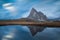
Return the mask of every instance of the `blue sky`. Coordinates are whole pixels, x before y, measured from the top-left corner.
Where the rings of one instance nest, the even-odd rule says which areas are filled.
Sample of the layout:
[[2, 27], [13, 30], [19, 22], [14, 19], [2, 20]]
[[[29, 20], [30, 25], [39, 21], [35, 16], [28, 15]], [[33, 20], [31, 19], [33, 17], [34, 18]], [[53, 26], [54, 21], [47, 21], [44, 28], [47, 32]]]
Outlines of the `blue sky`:
[[[27, 17], [29, 14], [32, 8], [35, 8], [37, 11], [40, 11], [43, 12], [48, 18], [57, 18], [60, 17], [60, 0], [0, 0], [0, 19], [18, 19], [19, 18]], [[2, 30], [2, 33], [1, 34], [5, 32], [6, 34], [9, 33], [11, 31], [11, 29], [16, 29], [20, 31], [20, 38], [21, 40], [33, 40], [33, 38], [36, 38], [35, 40], [38, 40], [38, 39], [45, 40], [45, 39], [42, 38], [46, 38], [46, 40], [60, 40], [60, 31], [59, 30], [60, 30], [60, 28], [46, 28], [43, 32], [40, 33], [38, 33], [40, 37], [37, 36], [37, 37], [35, 36], [35, 37], [31, 37], [28, 32], [29, 32], [27, 27], [21, 27], [21, 26], [4, 26], [0, 28], [0, 32]], [[24, 34], [23, 36], [22, 34]], [[46, 36], [46, 35], [48, 35]], [[25, 37], [25, 36], [27, 36]], [[25, 38], [23, 39], [23, 38]], [[29, 39], [29, 38], [31, 38]], [[1, 36], [1, 35], [0, 35]], [[51, 36], [52, 35], [52, 36]], [[28, 36], [29, 36], [29, 37]], [[28, 38], [27, 37], [28, 37]]]
[[[43, 12], [48, 18], [57, 18], [57, 17], [60, 17], [59, 15], [60, 15], [60, 11], [59, 10], [60, 10], [59, 6], [60, 7], [60, 1], [59, 0], [3, 0], [3, 1], [1, 1], [1, 4], [3, 8], [0, 9], [2, 11], [0, 12], [0, 19], [3, 19], [6, 18], [9, 19], [10, 18], [10, 19], [14, 19], [14, 18], [22, 18], [22, 17], [25, 17], [29, 15], [30, 11], [32, 8], [35, 8], [37, 11], [40, 11]], [[15, 11], [11, 12], [10, 9], [7, 10], [7, 9], [5, 9], [3, 5], [8, 4], [8, 3], [12, 3], [8, 5], [8, 6], [10, 5], [10, 6], [15, 8]], [[11, 9], [12, 11], [13, 9]], [[8, 11], [9, 10], [9, 11]], [[4, 11], [4, 12], [3, 12]]]

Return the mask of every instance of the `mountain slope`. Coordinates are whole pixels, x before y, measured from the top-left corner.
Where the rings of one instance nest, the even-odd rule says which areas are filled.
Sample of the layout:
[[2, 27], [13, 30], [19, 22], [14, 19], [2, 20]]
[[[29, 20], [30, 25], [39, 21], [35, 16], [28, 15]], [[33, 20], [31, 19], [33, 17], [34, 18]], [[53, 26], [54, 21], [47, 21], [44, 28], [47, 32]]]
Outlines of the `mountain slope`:
[[[47, 17], [41, 12], [37, 12], [33, 7], [32, 9], [29, 16], [26, 18], [32, 19], [38, 21], [46, 21], [47, 19]], [[30, 26], [29, 28], [33, 36], [38, 32], [40, 32], [44, 30], [44, 27], [39, 27], [33, 26], [35, 27]]]

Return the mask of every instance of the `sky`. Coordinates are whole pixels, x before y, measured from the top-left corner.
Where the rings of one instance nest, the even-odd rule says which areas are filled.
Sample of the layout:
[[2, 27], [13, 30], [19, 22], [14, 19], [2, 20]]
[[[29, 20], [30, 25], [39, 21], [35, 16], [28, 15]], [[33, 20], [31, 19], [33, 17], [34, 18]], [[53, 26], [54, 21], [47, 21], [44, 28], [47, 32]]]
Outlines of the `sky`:
[[[27, 17], [29, 14], [31, 9], [34, 8], [38, 11], [40, 11], [44, 13], [48, 18], [52, 18], [51, 19], [60, 17], [60, 10], [59, 12], [60, 8], [59, 9], [60, 5], [60, 1], [58, 0], [2, 0], [4, 1], [0, 0], [2, 1], [0, 2], [2, 7], [0, 10], [1, 10], [0, 15], [0, 19], [4, 19], [5, 18], [10, 19], [14, 19], [18, 18]], [[4, 7], [5, 4], [9, 4], [5, 6]], [[9, 10], [9, 8], [10, 8], [10, 9]], [[12, 11], [11, 12], [11, 10], [12, 10]], [[3, 13], [3, 11], [4, 11], [4, 12]]]
[[[0, 20], [3, 20], [3, 19], [6, 20], [6, 19], [19, 19], [19, 18], [27, 17], [29, 14], [32, 8], [35, 8], [37, 11], [40, 11], [43, 12], [48, 18], [53, 19], [53, 18], [60, 18], [60, 0], [0, 0]], [[19, 31], [22, 31], [20, 32], [20, 38], [21, 40], [39, 40], [40, 39], [40, 40], [43, 40], [46, 39], [46, 40], [60, 40], [60, 31], [59, 30], [60, 30], [60, 28], [47, 28], [43, 32], [39, 33], [37, 35], [39, 34], [39, 36], [35, 36], [35, 37], [33, 37], [29, 35], [30, 34], [27, 27], [20, 27], [20, 26], [6, 26], [4, 27], [4, 26], [0, 28], [0, 31], [3, 31], [1, 32], [2, 35], [0, 36], [3, 37], [3, 36], [6, 36], [2, 34], [6, 34], [6, 35], [9, 34], [10, 32], [13, 33], [11, 32], [11, 29], [17, 29], [18, 30], [19, 29]], [[30, 36], [27, 38], [27, 36]], [[24, 35], [21, 34], [23, 33]], [[7, 27], [5, 28], [5, 27]], [[25, 38], [23, 39], [23, 38]], [[43, 38], [45, 38], [43, 39]], [[3, 35], [3, 36], [2, 36]], [[25, 36], [26, 36], [26, 37]], [[35, 38], [36, 38], [36, 39]]]

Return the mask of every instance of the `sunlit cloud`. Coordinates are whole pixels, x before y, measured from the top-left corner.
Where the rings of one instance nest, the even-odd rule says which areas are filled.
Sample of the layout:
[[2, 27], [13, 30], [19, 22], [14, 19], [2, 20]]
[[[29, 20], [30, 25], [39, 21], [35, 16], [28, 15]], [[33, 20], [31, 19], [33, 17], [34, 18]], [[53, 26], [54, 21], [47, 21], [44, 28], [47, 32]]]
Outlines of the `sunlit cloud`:
[[16, 10], [14, 6], [12, 6], [12, 3], [5, 3], [7, 4], [3, 4], [3, 8], [11, 12], [15, 12]]
[[16, 16], [18, 12], [17, 13], [17, 8], [11, 3], [5, 3], [7, 4], [3, 4], [3, 8], [10, 12], [11, 15], [9, 16]]

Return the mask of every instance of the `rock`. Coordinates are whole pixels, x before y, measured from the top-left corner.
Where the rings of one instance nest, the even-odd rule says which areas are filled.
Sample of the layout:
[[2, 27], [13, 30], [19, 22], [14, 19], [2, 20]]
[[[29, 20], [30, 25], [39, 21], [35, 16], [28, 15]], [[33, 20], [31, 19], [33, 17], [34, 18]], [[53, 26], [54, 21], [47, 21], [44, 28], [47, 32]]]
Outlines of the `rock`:
[[[26, 18], [32, 19], [38, 21], [46, 21], [47, 19], [46, 15], [45, 15], [41, 12], [37, 12], [33, 7], [32, 9], [29, 16]], [[38, 32], [42, 32], [45, 28], [46, 27], [41, 27], [37, 26], [39, 27], [33, 26], [35, 27], [29, 26], [29, 28], [33, 36]]]

